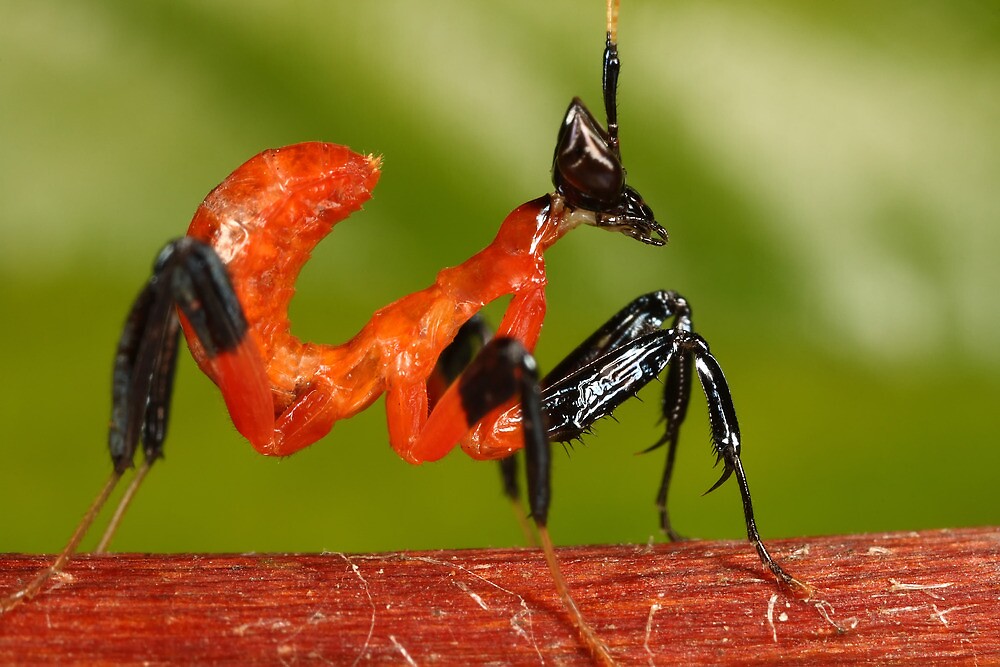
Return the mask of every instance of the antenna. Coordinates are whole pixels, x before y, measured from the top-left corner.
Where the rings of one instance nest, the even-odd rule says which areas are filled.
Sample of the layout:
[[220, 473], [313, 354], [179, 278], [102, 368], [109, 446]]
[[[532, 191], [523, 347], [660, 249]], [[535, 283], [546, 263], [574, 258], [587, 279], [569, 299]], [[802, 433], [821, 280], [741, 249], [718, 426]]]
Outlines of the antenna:
[[607, 37], [603, 63], [603, 71], [602, 84], [607, 120], [608, 142], [616, 156], [620, 159], [617, 113], [617, 88], [620, 69], [620, 62], [617, 49], [617, 37], [618, 15], [620, 0], [607, 0]]

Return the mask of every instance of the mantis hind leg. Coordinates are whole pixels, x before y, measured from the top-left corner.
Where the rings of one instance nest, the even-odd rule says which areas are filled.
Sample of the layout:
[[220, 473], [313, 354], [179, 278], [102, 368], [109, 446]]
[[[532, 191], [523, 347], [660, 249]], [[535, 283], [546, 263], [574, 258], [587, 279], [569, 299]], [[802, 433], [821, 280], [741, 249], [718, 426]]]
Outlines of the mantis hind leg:
[[[113, 470], [66, 545], [51, 565], [43, 570], [26, 586], [0, 601], [0, 611], [6, 611], [37, 594], [49, 580], [60, 572], [72, 556], [127, 469], [133, 466], [136, 452], [141, 444], [145, 460], [136, 479], [122, 498], [98, 547], [99, 552], [106, 549], [128, 505], [152, 464], [162, 456], [167, 432], [181, 326], [177, 310], [183, 314], [214, 368], [228, 368], [259, 383], [262, 366], [252, 340], [247, 335], [247, 323], [224, 266], [213, 250], [202, 242], [186, 237], [170, 242], [157, 257], [152, 276], [139, 293], [127, 317], [114, 359], [112, 389], [112, 410], [108, 441]], [[257, 387], [257, 408], [261, 407], [264, 397], [270, 405], [269, 394], [266, 385]], [[264, 423], [259, 410], [250, 420]]]

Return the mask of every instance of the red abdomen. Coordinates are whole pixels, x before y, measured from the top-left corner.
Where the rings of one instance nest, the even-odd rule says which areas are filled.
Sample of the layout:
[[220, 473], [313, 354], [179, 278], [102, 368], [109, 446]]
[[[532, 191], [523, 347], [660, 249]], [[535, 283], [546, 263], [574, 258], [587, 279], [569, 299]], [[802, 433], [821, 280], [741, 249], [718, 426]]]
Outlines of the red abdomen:
[[[310, 142], [264, 151], [242, 165], [208, 195], [195, 214], [187, 234], [209, 243], [227, 265], [237, 294], [266, 365], [270, 365], [275, 349], [293, 342], [289, 334], [288, 307], [294, 292], [295, 280], [314, 247], [330, 232], [334, 225], [358, 209], [370, 196], [379, 176], [380, 158], [358, 154], [345, 147], [333, 144]], [[188, 342], [199, 365], [205, 370], [204, 355], [197, 341], [188, 335]]]

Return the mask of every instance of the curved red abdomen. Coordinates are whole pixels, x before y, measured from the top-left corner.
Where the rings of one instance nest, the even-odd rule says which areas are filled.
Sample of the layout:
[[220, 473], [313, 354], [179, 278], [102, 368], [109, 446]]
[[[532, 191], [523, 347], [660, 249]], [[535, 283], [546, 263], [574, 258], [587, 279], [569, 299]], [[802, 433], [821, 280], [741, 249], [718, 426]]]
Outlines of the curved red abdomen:
[[345, 147], [329, 143], [310, 142], [264, 151], [242, 165], [208, 195], [197, 211], [188, 230], [188, 235], [209, 243], [228, 267], [237, 294], [265, 356], [289, 334], [288, 307], [294, 293], [294, 281], [316, 245], [330, 232], [334, 225], [358, 209], [368, 200], [379, 177], [380, 158], [358, 154]]
[[275, 444], [275, 419], [285, 411], [299, 381], [297, 363], [304, 345], [291, 335], [287, 313], [298, 274], [314, 248], [334, 227], [368, 200], [380, 174], [378, 157], [360, 155], [340, 145], [312, 142], [264, 151], [240, 166], [206, 197], [195, 213], [187, 234], [211, 245], [226, 265], [249, 326], [248, 337], [234, 350], [210, 359], [182, 317], [189, 346], [200, 368], [219, 386], [237, 429], [262, 452]]

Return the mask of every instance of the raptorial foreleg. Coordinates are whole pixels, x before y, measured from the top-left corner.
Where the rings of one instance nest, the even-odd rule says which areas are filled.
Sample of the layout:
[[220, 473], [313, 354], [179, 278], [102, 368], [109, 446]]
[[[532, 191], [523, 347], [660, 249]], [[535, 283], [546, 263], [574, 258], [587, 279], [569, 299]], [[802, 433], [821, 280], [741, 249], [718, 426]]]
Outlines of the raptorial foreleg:
[[[633, 309], [634, 305], [651, 296], [642, 297], [614, 317], [556, 368], [564, 375], [546, 377], [542, 394], [542, 411], [547, 421], [549, 440], [568, 441], [583, 436], [597, 420], [606, 416], [672, 365], [680, 369], [668, 375], [664, 404], [667, 432], [659, 444], [669, 443], [671, 453], [676, 445], [678, 429], [686, 411], [692, 373], [697, 374], [708, 404], [713, 447], [719, 461], [725, 463], [722, 475], [709, 491], [714, 490], [735, 473], [742, 497], [747, 533], [762, 562], [782, 583], [802, 586], [770, 556], [761, 540], [756, 525], [749, 488], [741, 460], [741, 436], [731, 394], [721, 368], [704, 339], [690, 330], [689, 308], [674, 293], [653, 293], [657, 295], [671, 295], [673, 305], [684, 304], [683, 316], [673, 312], [681, 326], [646, 333], [646, 328], [667, 318], [653, 307]], [[670, 453], [660, 494], [663, 498], [674, 458]]]

